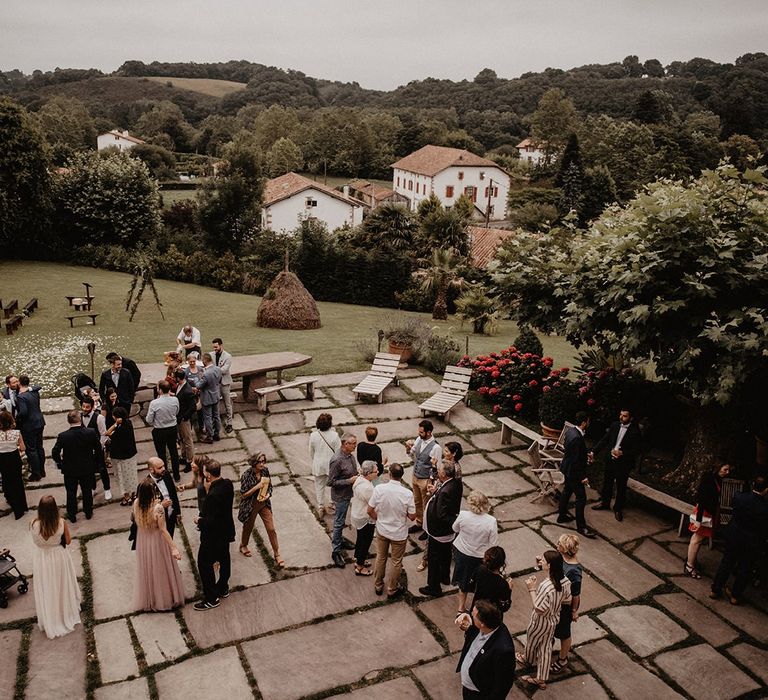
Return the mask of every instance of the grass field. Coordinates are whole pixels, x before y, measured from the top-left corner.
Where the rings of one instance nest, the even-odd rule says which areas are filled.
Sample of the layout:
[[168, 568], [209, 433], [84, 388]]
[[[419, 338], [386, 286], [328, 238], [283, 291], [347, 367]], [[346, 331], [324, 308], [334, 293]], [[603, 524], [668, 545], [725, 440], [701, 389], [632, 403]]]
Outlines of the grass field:
[[[369, 340], [375, 346], [377, 330], [383, 326], [385, 317], [398, 313], [388, 309], [331, 303], [318, 303], [323, 328], [309, 331], [288, 331], [258, 328], [255, 323], [260, 297], [224, 292], [188, 284], [160, 280], [156, 283], [166, 317], [162, 319], [148, 290], [132, 323], [128, 322], [124, 301], [132, 278], [127, 274], [49, 263], [12, 261], [0, 263], [0, 297], [4, 302], [17, 298], [21, 307], [32, 297], [38, 297], [40, 307], [11, 338], [0, 334], [0, 374], [26, 372], [44, 386], [49, 395], [69, 393], [71, 376], [78, 371], [90, 372], [90, 358], [85, 345], [96, 342], [96, 372], [102, 367], [105, 354], [113, 349], [141, 362], [162, 361], [162, 352], [175, 349], [177, 333], [185, 323], [191, 323], [201, 330], [204, 348], [209, 349], [211, 337], [222, 336], [228, 350], [236, 355], [283, 350], [293, 350], [311, 355], [314, 361], [302, 371], [314, 374], [351, 371], [364, 368], [365, 364], [356, 346], [359, 341]], [[429, 314], [420, 314], [441, 332], [453, 334], [463, 348], [468, 336], [470, 354], [489, 352], [509, 346], [518, 330], [512, 322], [503, 321], [495, 337], [468, 335], [455, 317], [446, 322], [431, 321]], [[93, 313], [99, 313], [96, 326], [83, 325], [84, 319], [78, 319], [76, 328], [70, 329], [66, 316], [75, 314], [64, 297], [84, 293], [83, 281], [92, 283]], [[546, 353], [553, 357], [556, 366], [573, 364], [574, 350], [563, 338], [546, 336], [543, 340]]]
[[163, 208], [167, 209], [177, 202], [195, 200], [197, 196], [197, 189], [164, 189], [160, 191], [162, 198]]
[[194, 78], [190, 78], [146, 77], [150, 81], [160, 83], [165, 85], [170, 83], [173, 87], [190, 91], [218, 98], [223, 97], [233, 92], [237, 92], [246, 88], [246, 83], [241, 83], [232, 81], [212, 79]]

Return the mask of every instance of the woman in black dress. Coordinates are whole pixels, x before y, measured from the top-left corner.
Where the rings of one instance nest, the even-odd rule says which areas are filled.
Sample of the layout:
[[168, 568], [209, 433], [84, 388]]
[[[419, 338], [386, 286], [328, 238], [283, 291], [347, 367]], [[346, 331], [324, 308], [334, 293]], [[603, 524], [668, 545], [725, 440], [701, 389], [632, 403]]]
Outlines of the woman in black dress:
[[2, 489], [8, 503], [11, 507], [17, 520], [21, 518], [28, 509], [22, 474], [22, 465], [21, 454], [25, 449], [24, 443], [19, 430], [15, 426], [15, 422], [11, 414], [6, 411], [0, 411], [0, 474], [2, 478]]
[[369, 460], [376, 462], [379, 477], [383, 474], [384, 465], [388, 463], [388, 458], [383, 458], [381, 447], [375, 444], [378, 434], [378, 429], [374, 426], [369, 426], [365, 428], [366, 442], [358, 442], [356, 456], [359, 464]]
[[512, 581], [507, 579], [503, 576], [506, 560], [505, 550], [499, 546], [494, 546], [486, 550], [482, 563], [471, 578], [469, 587], [473, 594], [472, 603], [468, 611], [471, 616], [472, 609], [479, 600], [486, 600], [495, 604], [503, 614], [511, 607], [511, 593]]

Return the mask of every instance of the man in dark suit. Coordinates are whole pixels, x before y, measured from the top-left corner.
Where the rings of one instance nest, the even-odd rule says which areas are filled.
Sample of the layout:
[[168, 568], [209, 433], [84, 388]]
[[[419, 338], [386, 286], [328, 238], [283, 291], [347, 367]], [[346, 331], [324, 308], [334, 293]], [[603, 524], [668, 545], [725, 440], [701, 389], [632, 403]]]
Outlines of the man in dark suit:
[[515, 672], [515, 653], [513, 640], [507, 628], [502, 621], [502, 614], [494, 603], [484, 600], [480, 600], [475, 603], [471, 617], [466, 613], [458, 618], [456, 622], [460, 628], [465, 630], [465, 641], [456, 671], [460, 673], [464, 700], [505, 700], [514, 682]]
[[121, 359], [122, 363], [122, 367], [128, 370], [132, 377], [134, 385], [134, 391], [139, 390], [141, 378], [141, 373], [136, 362], [129, 358], [122, 356], [115, 352], [111, 352], [106, 356], [106, 360], [111, 364], [116, 359]]
[[16, 420], [17, 426], [20, 430], [25, 445], [30, 471], [29, 482], [38, 481], [45, 476], [45, 451], [43, 447], [43, 433], [46, 422], [40, 407], [40, 395], [41, 385], [30, 386], [30, 378], [26, 375], [20, 375], [19, 380], [19, 387], [16, 399]]
[[173, 478], [166, 468], [162, 460], [157, 457], [152, 457], [147, 462], [150, 477], [154, 482], [160, 496], [160, 500], [165, 512], [166, 526], [171, 538], [173, 538], [176, 526], [181, 519], [181, 511], [176, 488]]
[[97, 431], [83, 426], [81, 422], [81, 415], [79, 411], [70, 411], [67, 415], [69, 429], [60, 433], [52, 450], [52, 457], [63, 474], [67, 498], [67, 516], [72, 523], [76, 522], [77, 504], [77, 490], [79, 485], [82, 494], [83, 510], [87, 519], [91, 519], [93, 512], [93, 490], [95, 486], [95, 474], [103, 463], [104, 455]]
[[420, 593], [431, 596], [438, 596], [442, 594], [441, 583], [449, 583], [451, 556], [451, 543], [456, 538], [452, 527], [460, 511], [463, 490], [461, 481], [455, 478], [455, 465], [451, 463], [443, 463], [438, 468], [438, 483], [425, 508], [424, 529], [428, 535], [427, 561], [428, 569], [427, 586], [419, 589]]
[[603, 485], [601, 493], [601, 502], [593, 506], [593, 510], [609, 510], [615, 481], [616, 484], [616, 497], [614, 505], [614, 509], [616, 520], [622, 521], [628, 478], [631, 471], [636, 464], [640, 448], [641, 436], [639, 428], [634, 420], [630, 410], [623, 408], [619, 414], [619, 420], [613, 423], [588, 456], [589, 460], [593, 462], [595, 455], [605, 449], [609, 449], [605, 459]]
[[562, 494], [560, 498], [558, 523], [571, 522], [574, 518], [568, 512], [568, 507], [571, 495], [575, 494], [576, 525], [578, 533], [587, 538], [591, 539], [595, 537], [594, 533], [587, 528], [584, 513], [587, 498], [586, 494], [588, 453], [584, 436], [585, 431], [589, 424], [589, 416], [584, 412], [577, 412], [575, 419], [576, 426], [570, 428], [566, 434], [564, 442], [564, 456], [561, 462], [560, 469], [565, 477]]
[[[710, 598], [718, 599], [725, 591], [733, 605], [740, 604], [754, 566], [762, 558], [768, 532], [768, 481], [764, 475], [753, 478], [751, 492], [734, 494], [732, 505], [732, 515], [726, 531], [725, 548], [724, 554], [711, 586]], [[735, 577], [732, 589], [729, 592], [725, 585], [734, 571]]]
[[[203, 599], [193, 606], [196, 611], [203, 611], [218, 607], [221, 599], [229, 596], [228, 582], [231, 570], [229, 545], [235, 538], [235, 528], [233, 518], [234, 489], [231, 481], [221, 477], [221, 467], [218, 462], [212, 461], [204, 468], [204, 476], [210, 485], [200, 516], [194, 519], [201, 533], [197, 562], [204, 595]], [[219, 578], [216, 582], [214, 562], [219, 562]]]
[[179, 410], [177, 416], [177, 424], [178, 434], [182, 449], [182, 461], [184, 465], [184, 472], [191, 472], [191, 464], [194, 459], [194, 453], [192, 419], [196, 412], [196, 398], [193, 390], [186, 379], [185, 370], [179, 369], [174, 372], [174, 377], [177, 381], [176, 396], [179, 403]]
[[111, 368], [104, 370], [100, 378], [99, 389], [99, 394], [104, 400], [107, 388], [112, 388], [116, 390], [118, 398], [117, 401], [120, 406], [126, 409], [129, 413], [132, 405], [135, 393], [135, 387], [134, 380], [130, 372], [126, 368], [122, 366], [122, 358], [118, 355], [111, 360]]

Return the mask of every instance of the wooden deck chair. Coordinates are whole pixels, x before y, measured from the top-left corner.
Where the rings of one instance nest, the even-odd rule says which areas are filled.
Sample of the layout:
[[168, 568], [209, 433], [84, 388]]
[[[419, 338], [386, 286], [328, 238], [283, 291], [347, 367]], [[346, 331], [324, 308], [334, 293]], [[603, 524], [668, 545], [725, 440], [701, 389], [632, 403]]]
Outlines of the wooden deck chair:
[[725, 526], [730, 522], [732, 515], [732, 503], [734, 495], [742, 491], [745, 483], [743, 480], [728, 478], [724, 478], [722, 482], [719, 502], [720, 506], [719, 520], [721, 526]]
[[368, 374], [353, 390], [356, 400], [361, 395], [367, 395], [376, 397], [379, 404], [383, 402], [383, 392], [391, 383], [397, 383], [397, 379], [396, 375], [400, 361], [400, 355], [385, 353], [376, 353], [371, 369]]
[[535, 502], [548, 497], [556, 501], [559, 496], [558, 487], [562, 486], [565, 480], [564, 476], [559, 469], [560, 458], [547, 457], [543, 457], [541, 453], [539, 443], [534, 440], [528, 449], [532, 471], [539, 482], [539, 493], [534, 494], [531, 498], [529, 502]]
[[562, 459], [564, 452], [564, 445], [566, 433], [571, 428], [576, 425], [566, 420], [556, 442], [545, 438], [545, 442], [541, 445], [541, 451], [544, 456]]
[[446, 367], [440, 389], [437, 393], [430, 397], [419, 406], [423, 416], [430, 412], [443, 416], [447, 419], [449, 413], [456, 405], [462, 401], [469, 405], [468, 391], [472, 372], [471, 368], [467, 368], [450, 365]]

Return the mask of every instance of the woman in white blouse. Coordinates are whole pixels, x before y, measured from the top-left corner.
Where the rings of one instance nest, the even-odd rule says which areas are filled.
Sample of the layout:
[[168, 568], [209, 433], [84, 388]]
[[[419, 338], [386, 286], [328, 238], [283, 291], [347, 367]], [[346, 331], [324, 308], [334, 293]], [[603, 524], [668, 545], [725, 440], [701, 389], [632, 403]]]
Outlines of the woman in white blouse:
[[369, 567], [367, 560], [375, 529], [375, 522], [368, 516], [368, 505], [374, 491], [372, 481], [378, 477], [378, 463], [372, 460], [364, 460], [358, 469], [360, 476], [354, 483], [350, 519], [351, 524], [356, 530], [355, 563], [354, 570], [356, 576], [369, 576], [373, 573]]
[[335, 509], [331, 501], [326, 499], [326, 489], [328, 477], [330, 460], [341, 447], [341, 441], [338, 434], [332, 427], [332, 416], [328, 413], [321, 413], [316, 420], [316, 429], [310, 434], [309, 447], [312, 473], [314, 477], [316, 498], [319, 515], [323, 517], [326, 513], [332, 513]]
[[453, 543], [454, 555], [454, 570], [452, 582], [459, 586], [459, 614], [466, 612], [465, 608], [467, 595], [470, 589], [470, 581], [480, 564], [487, 549], [498, 544], [498, 528], [496, 519], [488, 513], [491, 507], [487, 497], [478, 491], [473, 491], [467, 499], [469, 510], [462, 510], [452, 526], [457, 535]]

